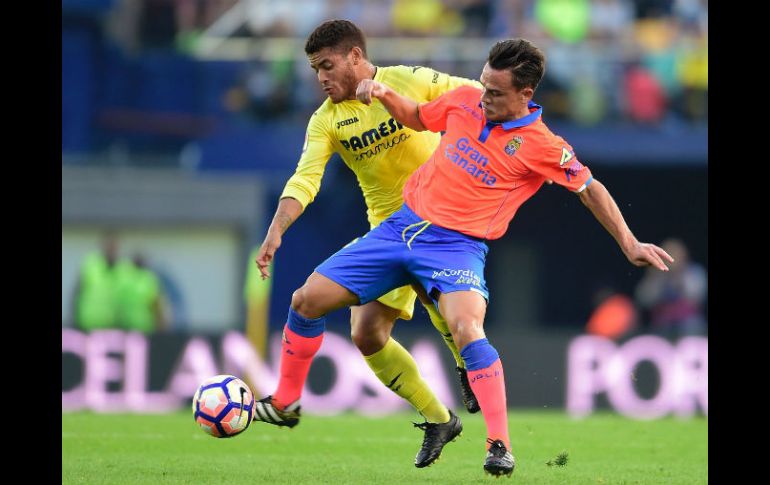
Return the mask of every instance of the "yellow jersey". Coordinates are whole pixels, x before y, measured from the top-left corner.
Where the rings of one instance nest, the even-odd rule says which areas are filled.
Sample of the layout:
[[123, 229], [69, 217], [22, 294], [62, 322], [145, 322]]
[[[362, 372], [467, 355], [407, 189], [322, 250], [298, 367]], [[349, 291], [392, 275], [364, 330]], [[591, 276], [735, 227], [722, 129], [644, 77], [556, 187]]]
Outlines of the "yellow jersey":
[[[357, 100], [347, 100], [334, 104], [328, 98], [314, 113], [309, 120], [301, 156], [296, 170], [285, 186], [280, 198], [291, 197], [300, 202], [304, 208], [313, 201], [319, 191], [325, 167], [330, 157], [337, 152], [345, 163], [355, 174], [362, 190], [367, 209], [368, 221], [373, 228], [401, 207], [403, 186], [412, 173], [427, 160], [438, 146], [441, 134], [428, 131], [417, 132], [395, 121], [379, 100], [373, 98], [369, 107]], [[386, 84], [395, 91], [420, 103], [431, 101], [446, 92], [463, 85], [482, 87], [478, 81], [451, 76], [423, 66], [400, 66], [378, 67], [373, 80]]]

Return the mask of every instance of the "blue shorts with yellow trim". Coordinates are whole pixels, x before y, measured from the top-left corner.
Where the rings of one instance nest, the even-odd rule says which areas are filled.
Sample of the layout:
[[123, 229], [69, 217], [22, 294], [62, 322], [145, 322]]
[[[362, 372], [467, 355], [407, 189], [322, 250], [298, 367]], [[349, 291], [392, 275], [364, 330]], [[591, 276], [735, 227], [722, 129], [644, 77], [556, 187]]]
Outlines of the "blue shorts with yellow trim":
[[404, 204], [401, 208], [378, 226], [346, 246], [319, 265], [315, 271], [331, 279], [357, 295], [362, 305], [372, 301], [394, 289], [416, 282], [424, 287], [433, 300], [437, 302], [438, 294], [459, 291], [476, 291], [488, 301], [489, 295], [483, 274], [488, 247], [482, 240], [448, 229], [433, 225], [423, 220]]

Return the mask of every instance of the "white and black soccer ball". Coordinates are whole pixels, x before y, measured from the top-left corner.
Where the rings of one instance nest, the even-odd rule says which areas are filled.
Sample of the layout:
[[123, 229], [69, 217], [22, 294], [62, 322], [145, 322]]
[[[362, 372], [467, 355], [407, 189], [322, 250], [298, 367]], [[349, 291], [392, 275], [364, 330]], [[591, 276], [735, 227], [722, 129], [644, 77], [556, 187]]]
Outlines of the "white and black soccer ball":
[[254, 409], [254, 396], [248, 386], [240, 379], [231, 375], [216, 375], [203, 381], [196, 391], [192, 401], [192, 407], [195, 421], [203, 431], [212, 436], [219, 438], [226, 438], [235, 436], [247, 429], [252, 420]]

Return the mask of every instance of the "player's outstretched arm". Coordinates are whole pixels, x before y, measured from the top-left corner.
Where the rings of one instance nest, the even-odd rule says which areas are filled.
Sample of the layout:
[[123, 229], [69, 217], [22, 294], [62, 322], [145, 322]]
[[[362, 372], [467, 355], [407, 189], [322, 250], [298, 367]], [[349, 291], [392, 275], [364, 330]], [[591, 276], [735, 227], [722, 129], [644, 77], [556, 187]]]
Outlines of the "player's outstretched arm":
[[403, 96], [394, 91], [384, 84], [370, 79], [364, 79], [359, 84], [356, 91], [356, 95], [358, 100], [367, 105], [371, 104], [373, 97], [379, 99], [395, 120], [408, 127], [416, 131], [422, 131], [427, 130], [418, 117], [418, 103], [411, 99]]
[[581, 202], [588, 207], [596, 218], [613, 237], [617, 242], [625, 255], [631, 263], [637, 266], [652, 266], [662, 271], [669, 271], [663, 259], [671, 262], [675, 261], [668, 253], [654, 244], [639, 242], [628, 227], [617, 205], [604, 185], [595, 179], [579, 193]]
[[304, 210], [302, 204], [292, 197], [281, 198], [270, 226], [258, 253], [255, 261], [259, 268], [263, 280], [270, 277], [269, 266], [282, 242], [282, 236], [293, 222], [301, 215]]

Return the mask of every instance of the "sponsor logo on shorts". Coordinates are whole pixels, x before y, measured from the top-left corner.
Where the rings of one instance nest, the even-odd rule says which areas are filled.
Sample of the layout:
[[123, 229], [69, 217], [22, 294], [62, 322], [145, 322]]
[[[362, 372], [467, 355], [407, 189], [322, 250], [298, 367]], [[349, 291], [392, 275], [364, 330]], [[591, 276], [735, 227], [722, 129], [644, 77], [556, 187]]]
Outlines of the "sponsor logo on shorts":
[[432, 279], [441, 278], [446, 278], [450, 280], [454, 280], [454, 284], [467, 284], [480, 287], [481, 285], [481, 278], [473, 270], [465, 269], [466, 270], [458, 269], [443, 269], [439, 271], [433, 271]]

